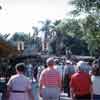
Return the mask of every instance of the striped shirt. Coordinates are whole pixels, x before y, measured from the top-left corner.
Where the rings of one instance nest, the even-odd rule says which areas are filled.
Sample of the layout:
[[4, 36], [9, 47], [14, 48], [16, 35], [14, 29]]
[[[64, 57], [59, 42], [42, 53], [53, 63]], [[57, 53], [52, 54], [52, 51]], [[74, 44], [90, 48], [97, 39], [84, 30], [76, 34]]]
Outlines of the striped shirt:
[[59, 73], [56, 69], [52, 68], [47, 68], [43, 70], [40, 76], [40, 84], [41, 84], [46, 87], [50, 87], [48, 86], [53, 87], [60, 87], [59, 84], [61, 82], [61, 78]]

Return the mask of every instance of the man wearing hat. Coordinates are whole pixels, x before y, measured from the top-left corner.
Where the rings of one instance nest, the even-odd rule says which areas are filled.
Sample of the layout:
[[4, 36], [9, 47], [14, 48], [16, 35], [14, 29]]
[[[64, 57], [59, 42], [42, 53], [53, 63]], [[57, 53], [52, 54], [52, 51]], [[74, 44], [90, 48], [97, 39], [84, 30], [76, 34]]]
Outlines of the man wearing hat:
[[42, 96], [43, 100], [59, 100], [60, 91], [61, 87], [61, 78], [59, 73], [54, 67], [55, 63], [54, 65], [54, 59], [52, 58], [48, 58], [46, 64], [47, 62], [47, 65], [48, 67], [42, 71], [41, 75], [40, 76], [39, 83], [40, 81], [40, 95]]

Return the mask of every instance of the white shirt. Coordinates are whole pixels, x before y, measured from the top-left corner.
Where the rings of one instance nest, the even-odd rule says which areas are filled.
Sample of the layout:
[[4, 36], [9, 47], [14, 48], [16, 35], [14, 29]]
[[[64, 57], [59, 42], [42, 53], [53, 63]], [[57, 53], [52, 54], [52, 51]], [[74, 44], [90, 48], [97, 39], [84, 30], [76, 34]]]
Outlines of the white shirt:
[[[64, 65], [55, 65], [56, 70], [58, 71], [62, 79], [62, 77], [64, 78], [66, 66]], [[62, 76], [62, 75], [63, 75], [64, 76]]]
[[93, 86], [93, 93], [97, 95], [100, 95], [100, 76], [94, 76], [94, 74], [91, 78], [91, 79]]
[[[28, 89], [32, 89], [31, 82], [29, 79], [22, 74], [15, 74], [17, 75], [13, 75], [10, 79], [7, 84], [12, 90], [23, 91], [27, 91]], [[10, 99], [8, 100], [30, 100], [27, 92], [23, 93], [15, 93], [11, 92], [10, 95]]]

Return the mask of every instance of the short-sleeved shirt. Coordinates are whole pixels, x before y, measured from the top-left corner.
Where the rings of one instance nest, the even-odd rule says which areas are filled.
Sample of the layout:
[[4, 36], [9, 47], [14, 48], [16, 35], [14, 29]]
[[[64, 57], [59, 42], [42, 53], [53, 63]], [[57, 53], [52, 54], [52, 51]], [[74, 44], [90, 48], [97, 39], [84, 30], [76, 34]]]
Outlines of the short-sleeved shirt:
[[[27, 90], [31, 89], [32, 88], [31, 83], [31, 82], [28, 78], [21, 74], [15, 74], [17, 75], [13, 75], [10, 79], [7, 84], [7, 86], [9, 86], [11, 90], [10, 95], [10, 100], [29, 100], [29, 98]], [[22, 93], [13, 92], [11, 91], [26, 91]]]
[[97, 95], [100, 95], [100, 76], [93, 76], [95, 75], [91, 76], [91, 78], [93, 89], [93, 93]]
[[71, 78], [70, 85], [70, 87], [72, 87], [74, 91], [74, 93], [77, 95], [81, 95], [79, 96], [84, 95], [85, 95], [90, 93], [91, 81], [91, 80], [88, 74], [84, 72], [78, 72], [74, 74], [73, 74]]
[[64, 78], [66, 66], [62, 65], [55, 65], [55, 68], [59, 73], [62, 79], [63, 76]]
[[45, 86], [46, 87], [50, 86], [53, 87], [51, 86], [55, 87], [59, 87], [59, 81], [61, 81], [61, 78], [59, 73], [56, 69], [52, 68], [54, 69], [47, 68], [43, 70], [40, 76], [40, 80], [39, 78], [40, 84], [41, 84]]

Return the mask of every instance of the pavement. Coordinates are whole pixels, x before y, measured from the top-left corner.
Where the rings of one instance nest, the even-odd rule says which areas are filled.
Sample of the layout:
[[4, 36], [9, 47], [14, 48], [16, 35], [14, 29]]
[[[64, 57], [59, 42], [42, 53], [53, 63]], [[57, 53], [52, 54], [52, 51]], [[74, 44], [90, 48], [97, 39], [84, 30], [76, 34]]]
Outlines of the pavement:
[[[60, 98], [60, 100], [73, 100], [69, 97], [68, 97], [66, 93], [61, 93]], [[42, 98], [39, 98], [39, 100], [42, 100]]]
[[72, 98], [68, 97], [68, 94], [66, 93], [61, 93], [60, 96], [60, 100], [72, 100]]

